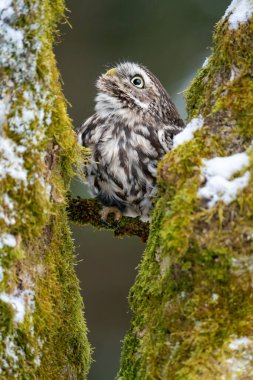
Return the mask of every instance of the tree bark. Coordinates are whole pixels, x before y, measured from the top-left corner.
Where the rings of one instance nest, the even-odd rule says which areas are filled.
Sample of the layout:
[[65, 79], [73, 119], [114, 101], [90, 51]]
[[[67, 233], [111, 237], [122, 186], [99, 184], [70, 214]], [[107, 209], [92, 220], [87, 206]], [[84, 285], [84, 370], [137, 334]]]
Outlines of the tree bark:
[[91, 225], [98, 229], [111, 230], [114, 234], [115, 237], [133, 236], [138, 236], [144, 242], [146, 242], [148, 237], [149, 231], [149, 222], [142, 222], [139, 218], [135, 218], [127, 217], [123, 216], [119, 221], [115, 221], [114, 215], [109, 215], [106, 221], [102, 221], [101, 217], [102, 205], [95, 199], [81, 199], [80, 197], [74, 198], [70, 196], [68, 200], [68, 205], [67, 209], [70, 221], [80, 226]]
[[188, 119], [187, 131], [175, 140], [175, 147], [160, 164], [159, 171], [160, 197], [155, 207], [146, 251], [140, 266], [136, 282], [131, 290], [129, 300], [134, 315], [130, 330], [125, 338], [119, 375], [119, 380], [171, 379], [190, 380], [251, 379], [253, 371], [253, 295], [252, 291], [253, 271], [253, 218], [252, 153], [253, 119], [253, 0], [234, 0], [215, 29], [213, 52], [187, 91]]
[[90, 364], [90, 349], [86, 335], [86, 326], [83, 316], [83, 305], [79, 290], [79, 285], [74, 269], [74, 251], [66, 211], [66, 196], [74, 166], [78, 168], [83, 159], [83, 152], [77, 144], [76, 139], [66, 112], [66, 103], [62, 94], [52, 46], [57, 24], [64, 14], [64, 0], [2, 0], [0, 6], [0, 189], [0, 379], [85, 379]]

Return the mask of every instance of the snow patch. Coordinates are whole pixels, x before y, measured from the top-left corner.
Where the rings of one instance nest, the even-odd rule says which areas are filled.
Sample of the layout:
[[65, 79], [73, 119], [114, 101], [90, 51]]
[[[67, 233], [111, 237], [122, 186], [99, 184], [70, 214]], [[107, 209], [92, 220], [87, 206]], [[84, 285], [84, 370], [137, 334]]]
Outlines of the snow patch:
[[10, 6], [12, 2], [12, 0], [1, 0], [0, 5], [0, 12], [1, 12], [5, 9], [9, 7], [10, 7]]
[[[34, 89], [26, 90], [23, 95], [25, 101], [23, 105], [15, 108], [15, 113], [9, 120], [9, 129], [23, 137], [21, 141], [23, 145], [36, 147], [42, 142], [45, 137], [46, 129], [49, 124], [51, 124], [51, 111], [45, 113], [44, 107], [47, 103], [49, 106], [51, 101], [49, 92], [44, 90], [40, 84], [37, 84]], [[37, 121], [41, 128], [37, 129], [31, 128], [31, 126], [34, 121]]]
[[[244, 375], [248, 375], [248, 371], [251, 369], [251, 365], [253, 358], [252, 352], [253, 346], [253, 341], [247, 337], [240, 337], [234, 339], [229, 342], [228, 347], [232, 352], [230, 357], [225, 360], [230, 377], [228, 377], [232, 380], [236, 380], [240, 378]], [[228, 355], [231, 353], [229, 352], [226, 354]]]
[[232, 82], [237, 79], [240, 75], [240, 71], [237, 67], [233, 65], [231, 69], [230, 79], [228, 79]]
[[[41, 42], [40, 38], [45, 27], [36, 22], [30, 25], [19, 21], [30, 14], [34, 16], [44, 10], [35, 3], [29, 4], [23, 0], [0, 0], [0, 39], [1, 43], [0, 56], [0, 69], [7, 68], [11, 74], [11, 78], [5, 77], [0, 86], [0, 183], [10, 177], [16, 180], [12, 189], [12, 197], [16, 198], [15, 193], [28, 190], [28, 185], [33, 185], [40, 180], [40, 185], [44, 187], [44, 195], [48, 197], [48, 184], [42, 173], [38, 169], [37, 162], [41, 161], [43, 167], [43, 156], [38, 147], [45, 139], [48, 126], [52, 121], [52, 113], [49, 108], [53, 101], [52, 95], [47, 86], [50, 81], [50, 76], [46, 77], [43, 83], [38, 75], [37, 70], [37, 61], [41, 48]], [[0, 219], [5, 222], [6, 226], [13, 226], [20, 215], [13, 200], [5, 193], [0, 200]], [[37, 164], [28, 171], [25, 164], [26, 154]], [[8, 119], [7, 127], [11, 134], [6, 136], [1, 127], [7, 122], [7, 114]], [[12, 139], [17, 137], [18, 144]]]
[[209, 58], [211, 57], [206, 57], [203, 63], [202, 68], [204, 68], [208, 65], [209, 61]]
[[194, 138], [194, 132], [202, 128], [204, 124], [204, 119], [202, 115], [200, 115], [197, 117], [192, 119], [186, 126], [183, 131], [179, 133], [174, 137], [173, 144], [173, 148], [175, 148], [180, 145], [189, 141]]
[[2, 99], [0, 99], [0, 131], [1, 129], [1, 128], [4, 124], [6, 120], [6, 115], [8, 112], [9, 108], [9, 104], [5, 101]]
[[213, 293], [211, 298], [213, 302], [217, 302], [219, 298], [219, 295], [217, 293]]
[[2, 233], [4, 234], [0, 235], [0, 249], [1, 249], [5, 246], [12, 247], [12, 248], [16, 246], [16, 239], [14, 235], [7, 233]]
[[34, 80], [36, 73], [36, 63], [38, 52], [38, 48], [36, 48], [36, 43], [38, 40], [37, 35], [32, 38], [26, 38], [27, 33], [29, 33], [29, 25], [22, 28], [17, 28], [17, 21], [21, 18], [25, 16], [30, 12], [36, 11], [37, 4], [32, 4], [28, 6], [23, 0], [19, 0], [15, 1], [11, 0], [1, 0], [0, 5], [0, 38], [1, 42], [0, 59], [0, 67], [9, 67], [13, 72], [14, 81], [19, 81]]
[[226, 362], [229, 368], [230, 379], [233, 380], [238, 380], [242, 378], [241, 375], [245, 375], [248, 374], [248, 371], [251, 367], [252, 355], [245, 353], [245, 356], [240, 358], [236, 357], [232, 357], [226, 360]]
[[240, 24], [248, 22], [251, 18], [253, 14], [253, 1], [251, 0], [233, 0], [232, 2], [227, 9], [223, 18], [225, 19], [228, 15], [229, 30], [233, 30], [237, 29], [240, 25]]
[[15, 312], [14, 321], [19, 322], [23, 322], [25, 314], [25, 305], [23, 297], [19, 296], [16, 296], [4, 293], [1, 293], [0, 296], [0, 300], [11, 305]]
[[206, 181], [205, 185], [198, 190], [198, 197], [208, 200], [208, 207], [213, 207], [218, 201], [222, 201], [226, 204], [231, 203], [236, 197], [238, 192], [248, 185], [250, 177], [250, 172], [248, 171], [240, 177], [233, 179], [231, 177], [249, 165], [249, 156], [245, 153], [240, 153], [225, 157], [216, 157], [208, 160], [203, 158], [203, 166], [202, 173]]
[[245, 167], [249, 165], [249, 158], [247, 154], [248, 153], [242, 152], [244, 153], [238, 153], [230, 156], [224, 157], [216, 157], [208, 160], [204, 158], [203, 162], [205, 166], [203, 173], [207, 176], [221, 176], [224, 178], [228, 179], [237, 172], [241, 170]]
[[4, 195], [3, 193], [3, 205], [0, 205], [0, 219], [3, 219], [5, 222], [7, 226], [9, 226], [15, 224], [16, 218], [15, 220], [16, 212], [14, 207], [14, 203], [13, 199], [8, 196], [9, 195], [5, 193]]
[[24, 167], [24, 160], [21, 154], [27, 149], [21, 145], [17, 145], [14, 141], [8, 138], [4, 138], [0, 136], [0, 179], [6, 178], [6, 176], [10, 176], [16, 180], [24, 182], [25, 186], [27, 183], [27, 171]]
[[[0, 373], [5, 372], [8, 367], [8, 374], [13, 375], [12, 378], [17, 378], [15, 371], [19, 368], [19, 360], [25, 358], [25, 353], [23, 349], [17, 346], [15, 342], [17, 338], [17, 334], [7, 336], [4, 338], [0, 333], [0, 339], [4, 346], [4, 348], [0, 354], [1, 363], [2, 365], [0, 368]], [[3, 358], [3, 353], [4, 352], [5, 356]]]
[[8, 358], [13, 360], [14, 363], [17, 363], [18, 361], [18, 356], [16, 350], [16, 348], [14, 342], [11, 338], [12, 337], [7, 336], [5, 340], [5, 346], [6, 354]]
[[[0, 353], [0, 359], [1, 365], [0, 370], [0, 374], [4, 373], [4, 377], [0, 377], [5, 379], [10, 378], [19, 378], [17, 371], [24, 362], [28, 354], [31, 359], [32, 355], [35, 368], [39, 366], [41, 362], [41, 350], [37, 355], [34, 348], [29, 343], [25, 348], [25, 350], [16, 344], [16, 341], [19, 341], [20, 337], [19, 338], [17, 332], [15, 332], [11, 335], [8, 335], [4, 338], [0, 332], [0, 339], [3, 345], [3, 349]], [[39, 349], [41, 349], [44, 342], [38, 337], [37, 341]]]
[[27, 290], [21, 291], [16, 290], [13, 294], [8, 294], [4, 292], [0, 294], [0, 300], [11, 305], [11, 306], [14, 310], [14, 321], [18, 323], [22, 323], [24, 320], [25, 315], [27, 310], [32, 311], [34, 311], [34, 291], [30, 289], [25, 289]]
[[[39, 7], [36, 2], [28, 2], [24, 0], [0, 0], [0, 39], [1, 43], [0, 56], [0, 70], [4, 70], [6, 74], [0, 85], [0, 186], [13, 182], [11, 189], [7, 188], [5, 193], [0, 195], [0, 214], [1, 224], [4, 221], [6, 227], [15, 225], [17, 218], [22, 222], [27, 218], [27, 214], [22, 212], [17, 206], [16, 201], [21, 193], [30, 192], [30, 186], [38, 181], [44, 197], [48, 190], [48, 182], [43, 176], [43, 151], [39, 145], [44, 143], [48, 126], [52, 122], [51, 105], [54, 100], [52, 93], [48, 91], [50, 87], [51, 75], [40, 77], [37, 68], [37, 62], [42, 46], [41, 37], [47, 27], [43, 21], [43, 15], [44, 9], [43, 4]], [[26, 333], [35, 337], [33, 315], [35, 304], [34, 284], [29, 282], [28, 278], [22, 278], [26, 290], [14, 289], [9, 295], [6, 291], [0, 292], [0, 301], [8, 304], [13, 310], [13, 317], [16, 325], [8, 337], [0, 335], [3, 348], [0, 353], [0, 378], [17, 378], [20, 366], [27, 360], [31, 366], [33, 359], [35, 367], [40, 365], [40, 356], [41, 349], [40, 338], [31, 346], [30, 339], [26, 340], [24, 350], [19, 347], [18, 325], [25, 320], [29, 326]], [[6, 232], [0, 231], [0, 246], [1, 254], [4, 258], [9, 252], [9, 248], [13, 248], [18, 244], [15, 236]], [[26, 156], [35, 164], [31, 167], [26, 165]], [[0, 264], [0, 282], [4, 277], [4, 269]], [[22, 21], [29, 18], [34, 20], [33, 25]], [[7, 127], [4, 132], [2, 126]], [[9, 182], [10, 176], [14, 180]]]
[[14, 205], [13, 200], [7, 195], [9, 194], [4, 194], [3, 197], [4, 202], [8, 207], [11, 211], [12, 210], [14, 209]]
[[233, 340], [229, 343], [228, 347], [233, 350], [237, 350], [241, 348], [242, 347], [246, 347], [251, 344], [252, 344], [252, 341], [247, 337], [241, 337]]

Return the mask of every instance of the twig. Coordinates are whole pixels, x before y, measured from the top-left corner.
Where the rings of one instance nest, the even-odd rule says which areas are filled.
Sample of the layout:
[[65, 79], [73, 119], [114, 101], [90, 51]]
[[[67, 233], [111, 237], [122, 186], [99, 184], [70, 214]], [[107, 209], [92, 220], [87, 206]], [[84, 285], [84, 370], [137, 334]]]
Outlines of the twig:
[[119, 222], [115, 222], [113, 216], [109, 215], [106, 223], [101, 219], [101, 215], [100, 215], [102, 207], [95, 199], [83, 199], [79, 197], [73, 198], [69, 196], [67, 209], [70, 221], [76, 224], [81, 225], [92, 225], [98, 229], [102, 229], [109, 230], [113, 231], [115, 236], [119, 237], [128, 236], [139, 236], [144, 243], [147, 240], [149, 231], [149, 223], [144, 223], [138, 218], [123, 217]]

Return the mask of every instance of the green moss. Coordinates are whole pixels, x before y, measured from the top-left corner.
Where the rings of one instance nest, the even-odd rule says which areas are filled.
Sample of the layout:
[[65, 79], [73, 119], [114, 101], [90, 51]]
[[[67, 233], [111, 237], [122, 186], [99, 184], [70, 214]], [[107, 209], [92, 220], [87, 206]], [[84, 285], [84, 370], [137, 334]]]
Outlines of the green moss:
[[[252, 116], [253, 96], [252, 63], [253, 19], [250, 23], [242, 25], [238, 30], [230, 31], [226, 21], [221, 21], [217, 26], [214, 38], [214, 49], [207, 66], [199, 71], [187, 93], [188, 120], [201, 114], [204, 118], [204, 127], [195, 133], [194, 139], [172, 151], [165, 157], [159, 167], [160, 196], [156, 205], [147, 248], [139, 268], [137, 279], [130, 293], [130, 305], [134, 315], [130, 330], [125, 339], [118, 379], [123, 380], [139, 379], [146, 380], [168, 379], [185, 380], [233, 378], [244, 379], [253, 371], [251, 360], [253, 349], [252, 325], [253, 321], [252, 276], [252, 241], [253, 221], [252, 174], [249, 184], [229, 206], [219, 202], [214, 208], [207, 208], [205, 202], [198, 199], [197, 192], [201, 185], [201, 159], [219, 156], [226, 156], [249, 149], [253, 135], [253, 120]], [[249, 340], [247, 348], [232, 349], [228, 343], [239, 337], [245, 337]], [[231, 70], [236, 74], [231, 81]]]
[[[45, 253], [45, 264], [46, 272], [42, 279], [39, 280], [38, 287], [39, 292], [37, 300], [38, 304], [37, 318], [37, 325], [45, 329], [45, 336], [47, 343], [44, 347], [45, 353], [42, 360], [42, 364], [38, 369], [37, 378], [45, 379], [49, 372], [51, 379], [66, 379], [68, 373], [72, 373], [76, 379], [84, 379], [88, 369], [88, 364], [90, 360], [90, 352], [86, 335], [87, 331], [83, 321], [83, 317], [82, 312], [83, 306], [81, 297], [79, 293], [79, 284], [74, 270], [73, 245], [67, 220], [63, 206], [59, 206], [57, 214], [52, 218], [52, 228], [50, 232], [52, 236], [51, 243]], [[63, 350], [56, 349], [56, 347], [64, 347]], [[51, 308], [47, 307], [51, 304]]]
[[[62, 94], [58, 72], [53, 51], [53, 43], [57, 30], [57, 24], [64, 16], [64, 1], [25, 0], [26, 9], [22, 7], [22, 2], [15, 2], [18, 17], [13, 26], [24, 34], [25, 46], [27, 54], [25, 64], [18, 52], [14, 52], [17, 68], [21, 61], [22, 72], [16, 71], [16, 66], [3, 67], [0, 86], [10, 105], [7, 121], [4, 125], [3, 136], [13, 142], [14, 146], [23, 146], [21, 165], [27, 176], [27, 182], [10, 175], [1, 180], [0, 207], [10, 219], [14, 211], [14, 222], [9, 223], [0, 218], [1, 233], [11, 234], [16, 240], [16, 247], [3, 246], [0, 263], [4, 270], [4, 278], [0, 286], [1, 291], [15, 296], [26, 305], [26, 314], [19, 321], [15, 320], [17, 312], [11, 303], [0, 301], [1, 316], [0, 321], [1, 342], [0, 347], [0, 364], [1, 374], [4, 378], [35, 379], [85, 379], [89, 368], [90, 360], [90, 348], [87, 338], [87, 332], [83, 314], [83, 305], [79, 290], [79, 285], [74, 269], [75, 262], [73, 244], [66, 214], [66, 196], [71, 178], [75, 174], [80, 172], [86, 153], [76, 142], [76, 137], [66, 110], [66, 102]], [[30, 121], [23, 117], [23, 111], [31, 110], [35, 117]], [[14, 206], [9, 208], [5, 198], [6, 193]], [[29, 67], [29, 60], [35, 63], [35, 71]], [[7, 88], [11, 80], [14, 84], [14, 89]], [[36, 54], [36, 46], [42, 46]]]
[[[4, 338], [11, 333], [12, 326], [13, 320], [13, 310], [10, 305], [9, 305], [4, 302], [0, 301], [0, 333], [2, 338], [1, 340], [2, 342]], [[1, 348], [2, 351], [3, 347], [3, 345]]]
[[102, 209], [101, 204], [94, 199], [89, 199], [73, 198], [69, 196], [67, 209], [69, 218], [72, 222], [82, 226], [86, 225], [90, 225], [94, 226], [98, 230], [106, 229], [114, 232], [114, 235], [118, 237], [129, 236], [136, 236], [140, 237], [143, 242], [146, 242], [149, 232], [149, 223], [142, 222], [139, 218], [122, 217], [120, 221], [115, 222], [115, 217], [113, 214], [109, 215], [105, 223], [101, 218], [101, 213]]

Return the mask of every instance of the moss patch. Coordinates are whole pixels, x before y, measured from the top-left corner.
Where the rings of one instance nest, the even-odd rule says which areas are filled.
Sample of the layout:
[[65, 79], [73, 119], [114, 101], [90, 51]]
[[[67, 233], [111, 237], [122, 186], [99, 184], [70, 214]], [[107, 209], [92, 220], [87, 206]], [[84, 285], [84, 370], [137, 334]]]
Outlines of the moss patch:
[[[214, 37], [214, 49], [207, 66], [201, 69], [187, 92], [188, 120], [201, 114], [204, 119], [204, 127], [196, 132], [193, 139], [170, 152], [159, 166], [160, 198], [156, 205], [147, 248], [135, 284], [130, 293], [130, 305], [134, 315], [129, 333], [125, 338], [119, 375], [120, 380], [168, 379], [184, 380], [233, 378], [244, 379], [252, 372], [253, 342], [252, 255], [253, 210], [252, 195], [252, 169], [250, 183], [229, 206], [219, 201], [213, 208], [207, 208], [206, 201], [198, 199], [197, 192], [202, 183], [201, 172], [202, 159], [229, 155], [247, 150], [252, 161], [251, 144], [253, 133], [253, 78], [252, 74], [253, 50], [253, 21], [243, 24], [236, 30], [230, 31], [226, 20], [221, 20], [217, 26]], [[242, 342], [236, 346], [233, 341]]]
[[4, 110], [4, 116], [0, 121], [0, 158], [4, 168], [0, 180], [1, 191], [0, 198], [0, 304], [1, 311], [0, 326], [0, 377], [26, 379], [85, 379], [90, 365], [90, 347], [86, 337], [87, 332], [83, 314], [83, 305], [79, 290], [79, 285], [74, 269], [74, 250], [66, 213], [66, 196], [71, 178], [80, 168], [80, 164], [85, 160], [85, 153], [76, 142], [76, 138], [66, 111], [66, 102], [62, 94], [58, 72], [53, 51], [53, 43], [57, 30], [57, 24], [64, 16], [64, 2], [60, 0], [53, 1], [35, 0], [13, 0], [0, 15], [3, 19], [1, 34], [2, 48], [0, 54], [0, 87], [1, 91], [0, 108]]

